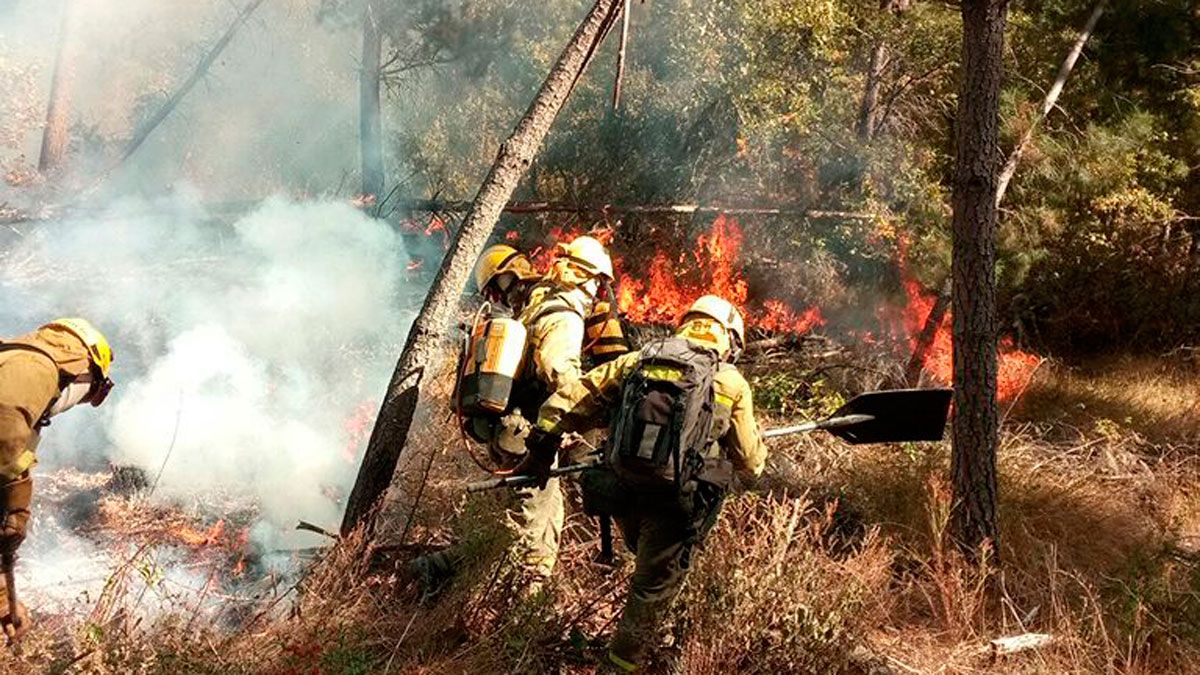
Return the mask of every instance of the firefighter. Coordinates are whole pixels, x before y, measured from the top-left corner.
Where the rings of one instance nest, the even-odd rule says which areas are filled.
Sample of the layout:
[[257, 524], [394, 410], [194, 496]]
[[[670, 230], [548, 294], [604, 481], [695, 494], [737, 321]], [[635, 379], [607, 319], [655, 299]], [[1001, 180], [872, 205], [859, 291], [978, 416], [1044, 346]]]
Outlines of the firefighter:
[[[709, 433], [700, 443], [704, 466], [687, 485], [679, 485], [678, 472], [672, 487], [653, 490], [613, 467], [620, 442], [620, 421], [629, 411], [623, 408], [614, 413], [612, 445], [603, 467], [587, 470], [581, 478], [586, 509], [614, 517], [627, 547], [637, 557], [628, 597], [610, 647], [606, 666], [612, 673], [637, 671], [647, 648], [655, 644], [662, 616], [679, 590], [688, 569], [692, 552], [714, 523], [734, 468], [745, 475], [758, 476], [763, 470], [767, 452], [754, 417], [752, 391], [734, 364], [744, 342], [743, 318], [731, 303], [714, 295], [697, 299], [682, 319], [676, 333], [692, 350], [715, 353], [710, 373], [712, 398]], [[645, 373], [651, 359], [642, 355], [655, 349], [656, 342], [637, 352], [631, 352], [593, 370], [556, 391], [542, 407], [529, 443], [530, 456], [523, 469], [546, 480], [564, 434], [605, 425], [613, 408], [632, 400], [622, 385], [636, 372]], [[639, 454], [647, 445], [634, 448]], [[653, 362], [662, 367], [662, 359]]]
[[[603, 245], [591, 236], [580, 236], [560, 248], [560, 253], [543, 281], [534, 287], [520, 318], [528, 331], [524, 385], [517, 406], [528, 422], [517, 434], [524, 444], [541, 404], [550, 393], [574, 383], [581, 376], [586, 334], [585, 319], [592, 314], [599, 299], [610, 298], [613, 269], [611, 258]], [[515, 554], [530, 583], [521, 590], [526, 594], [536, 594], [552, 572], [557, 560], [566, 503], [558, 479], [548, 481], [540, 488], [526, 488], [517, 491], [518, 505], [508, 511], [508, 520], [515, 539]], [[523, 472], [527, 456], [514, 472]]]
[[[520, 313], [518, 317], [527, 332], [523, 370], [512, 392], [510, 412], [501, 417], [485, 416], [467, 420], [470, 436], [487, 444], [491, 460], [499, 467], [513, 469], [525, 459], [527, 438], [538, 409], [548, 393], [580, 376], [586, 336], [596, 335], [595, 344], [603, 346], [605, 354], [623, 353], [624, 338], [619, 319], [609, 304], [598, 307], [598, 295], [611, 299], [612, 262], [600, 241], [583, 235], [560, 247], [560, 254], [545, 278], [538, 276], [526, 257], [514, 248], [503, 243], [488, 247], [477, 262], [473, 275], [476, 286], [483, 298]], [[530, 582], [522, 587], [523, 594], [535, 594], [552, 572], [556, 560], [564, 515], [564, 500], [556, 480], [542, 489], [519, 490], [516, 505], [508, 511], [506, 519], [515, 541], [514, 556]], [[409, 567], [429, 595], [435, 593], [461, 564], [466, 551], [460, 546], [453, 547], [414, 559]]]
[[[109, 375], [113, 357], [108, 341], [93, 325], [81, 318], [64, 318], [50, 322], [32, 333], [0, 341], [0, 518], [0, 553], [10, 560], [25, 538], [32, 496], [31, 467], [37, 462], [35, 453], [42, 428], [48, 425], [51, 418], [80, 403], [100, 406], [113, 386]], [[0, 622], [11, 639], [16, 639], [28, 629], [30, 623], [27, 609], [21, 603], [9, 608], [7, 591], [0, 582]]]

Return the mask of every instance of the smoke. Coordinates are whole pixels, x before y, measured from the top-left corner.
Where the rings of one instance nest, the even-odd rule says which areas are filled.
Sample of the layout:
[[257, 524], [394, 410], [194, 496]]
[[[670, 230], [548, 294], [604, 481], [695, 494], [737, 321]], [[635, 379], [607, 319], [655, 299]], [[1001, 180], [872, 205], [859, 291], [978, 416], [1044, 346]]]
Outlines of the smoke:
[[44, 465], [85, 465], [98, 459], [142, 467], [156, 483], [155, 499], [187, 501], [214, 495], [255, 500], [265, 521], [285, 531], [301, 518], [333, 527], [339, 522], [343, 496], [354, 478], [364, 435], [346, 424], [362, 406], [376, 407], [412, 317], [408, 309], [425, 284], [405, 281], [403, 245], [393, 229], [342, 203], [299, 203], [274, 197], [229, 225], [205, 212], [195, 195], [158, 200], [125, 199], [89, 218], [48, 223], [0, 254], [0, 333], [21, 333], [57, 315], [81, 315], [92, 319], [114, 342], [116, 391], [105, 407], [76, 409], [56, 419], [38, 452]]
[[[0, 177], [34, 176], [15, 190], [0, 184], [0, 204], [28, 206], [77, 201], [79, 187], [95, 198], [132, 193], [156, 195], [185, 183], [203, 190], [210, 200], [253, 199], [278, 191], [309, 194], [335, 191], [342, 182], [353, 186], [357, 169], [358, 27], [318, 21], [321, 0], [270, 0], [257, 8], [200, 81], [132, 157], [114, 170], [130, 138], [190, 75], [248, 2], [164, 2], [157, 0], [12, 0], [0, 3], [0, 82], [6, 93], [0, 100]], [[41, 184], [35, 173], [52, 74], [63, 37], [63, 17], [69, 4], [79, 19], [69, 39], [73, 77], [70, 111], [72, 145], [65, 170]]]

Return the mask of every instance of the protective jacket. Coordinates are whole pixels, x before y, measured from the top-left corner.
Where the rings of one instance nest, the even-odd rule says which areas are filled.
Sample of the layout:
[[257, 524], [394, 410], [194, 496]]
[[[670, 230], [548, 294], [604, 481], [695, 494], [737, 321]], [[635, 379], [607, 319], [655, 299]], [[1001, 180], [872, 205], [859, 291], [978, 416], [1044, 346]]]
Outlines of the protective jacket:
[[[524, 371], [519, 383], [516, 402], [522, 413], [522, 429], [516, 431], [514, 416], [506, 418], [503, 436], [514, 436], [522, 443], [541, 405], [550, 392], [575, 382], [581, 375], [588, 297], [580, 289], [568, 289], [548, 280], [535, 286], [519, 318], [528, 331]], [[530, 488], [517, 491], [518, 504], [507, 513], [523, 568], [538, 581], [548, 578], [556, 563], [565, 513], [565, 501], [558, 480], [551, 480], [543, 489]]]
[[35, 453], [39, 437], [39, 423], [58, 397], [64, 385], [89, 371], [90, 360], [86, 347], [76, 338], [61, 331], [42, 328], [32, 333], [0, 341], [0, 482], [12, 481], [23, 475], [36, 461]]
[[[606, 425], [609, 413], [619, 397], [622, 383], [638, 364], [641, 352], [631, 352], [590, 371], [573, 383], [554, 392], [540, 409], [537, 426], [544, 431], [557, 434], [582, 431]], [[762, 473], [767, 454], [754, 417], [752, 392], [747, 381], [733, 364], [721, 364], [713, 381], [715, 404], [712, 440], [737, 469], [756, 476]]]
[[[621, 482], [609, 468], [587, 470], [581, 479], [585, 503], [620, 503], [622, 507], [611, 511], [626, 544], [636, 557], [628, 596], [609, 649], [609, 661], [615, 671], [637, 671], [648, 646], [654, 643], [667, 608], [681, 587], [689, 566], [693, 547], [699, 543], [716, 520], [724, 494], [717, 485], [701, 483], [687, 500], [643, 493]], [[594, 369], [552, 395], [540, 409], [537, 427], [551, 434], [577, 432], [607, 424], [611, 408], [619, 403], [623, 383], [638, 367], [642, 353], [632, 352]], [[763, 471], [767, 453], [754, 417], [752, 392], [746, 380], [732, 364], [721, 364], [713, 377], [714, 411], [707, 456], [725, 456], [738, 470], [757, 476]], [[708, 343], [685, 336], [691, 343], [708, 348]]]

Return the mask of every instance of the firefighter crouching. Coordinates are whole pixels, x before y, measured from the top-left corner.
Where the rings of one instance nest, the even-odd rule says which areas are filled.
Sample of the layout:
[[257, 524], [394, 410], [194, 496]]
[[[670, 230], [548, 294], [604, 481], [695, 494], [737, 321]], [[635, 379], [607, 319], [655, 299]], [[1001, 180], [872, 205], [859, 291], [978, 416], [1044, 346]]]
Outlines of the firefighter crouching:
[[613, 410], [610, 444], [603, 464], [581, 475], [585, 506], [590, 513], [611, 516], [617, 523], [627, 547], [637, 556], [629, 594], [609, 650], [607, 669], [619, 672], [637, 670], [646, 648], [657, 644], [661, 618], [684, 580], [694, 550], [714, 523], [734, 469], [756, 476], [762, 472], [767, 453], [753, 415], [752, 391], [734, 364], [743, 343], [744, 320], [730, 303], [716, 296], [704, 296], [695, 302], [683, 318], [674, 338], [656, 341], [593, 370], [556, 391], [541, 408], [525, 469], [545, 481], [564, 434], [604, 425]]
[[[9, 561], [25, 538], [32, 496], [31, 468], [36, 462], [36, 451], [41, 429], [49, 424], [49, 419], [80, 403], [100, 406], [113, 386], [109, 376], [113, 355], [107, 339], [87, 321], [76, 317], [54, 320], [32, 333], [0, 341], [0, 519], [0, 553]], [[10, 638], [15, 639], [28, 630], [30, 622], [26, 608], [19, 601], [15, 608], [9, 606], [7, 588], [0, 582], [0, 623]]]

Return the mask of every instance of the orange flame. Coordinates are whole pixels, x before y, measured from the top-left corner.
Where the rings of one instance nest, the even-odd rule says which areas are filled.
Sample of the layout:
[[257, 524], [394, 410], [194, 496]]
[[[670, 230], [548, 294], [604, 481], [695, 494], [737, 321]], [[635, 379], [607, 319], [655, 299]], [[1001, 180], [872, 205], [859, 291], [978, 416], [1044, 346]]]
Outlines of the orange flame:
[[[1012, 339], [1008, 336], [1001, 338], [998, 348], [997, 398], [1001, 401], [1009, 401], [1021, 396], [1042, 361], [1041, 357], [1018, 349]], [[909, 275], [906, 258], [907, 248], [905, 239], [900, 238], [898, 259], [907, 301], [901, 316], [902, 329], [906, 338], [904, 342], [912, 354], [917, 349], [920, 336], [937, 300], [937, 296], [925, 293], [920, 283]], [[948, 308], [941, 322], [937, 327], [930, 342], [922, 365], [924, 370], [932, 380], [944, 386], [949, 386], [953, 380], [952, 313]]]
[[167, 531], [186, 545], [196, 547], [218, 545], [225, 534], [225, 522], [222, 518], [206, 531], [201, 531], [186, 525], [171, 526]]
[[[620, 273], [618, 304], [621, 311], [632, 320], [647, 323], [675, 323], [694, 300], [703, 294], [716, 294], [728, 300], [739, 308], [749, 325], [776, 332], [805, 333], [826, 322], [818, 307], [810, 307], [797, 312], [781, 299], [767, 299], [754, 308], [749, 301], [749, 288], [739, 264], [743, 233], [735, 219], [720, 214], [714, 222], [709, 233], [698, 237], [693, 251], [673, 259], [662, 249], [656, 253], [643, 274]], [[685, 277], [686, 271], [694, 271], [698, 277], [689, 282]]]
[[346, 434], [346, 444], [343, 449], [343, 458], [349, 463], [354, 463], [360, 448], [367, 439], [371, 432], [376, 410], [376, 404], [369, 400], [360, 403], [343, 423], [344, 430]]

